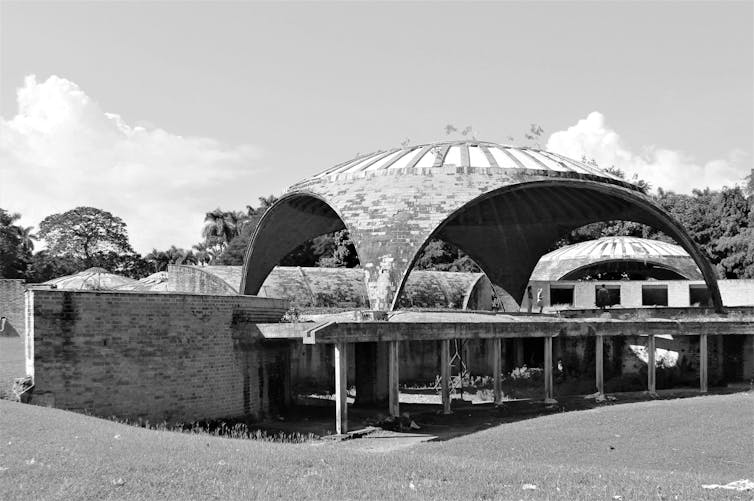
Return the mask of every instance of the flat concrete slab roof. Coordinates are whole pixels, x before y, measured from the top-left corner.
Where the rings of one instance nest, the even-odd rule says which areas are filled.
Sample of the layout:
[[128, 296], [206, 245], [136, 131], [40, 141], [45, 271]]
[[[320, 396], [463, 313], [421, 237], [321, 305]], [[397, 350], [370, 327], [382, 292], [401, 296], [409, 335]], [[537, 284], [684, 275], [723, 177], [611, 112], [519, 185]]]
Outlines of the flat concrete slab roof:
[[399, 311], [390, 313], [386, 321], [355, 321], [353, 312], [338, 313], [331, 315], [318, 315], [310, 321], [270, 324], [257, 324], [264, 339], [301, 339], [306, 344], [329, 344], [346, 342], [425, 341], [448, 339], [462, 339], [558, 337], [678, 335], [754, 335], [754, 309], [746, 308], [726, 314], [711, 314], [704, 310], [676, 313], [675, 318], [664, 318], [656, 311], [648, 309], [637, 312], [622, 310], [598, 313], [578, 318], [569, 318], [553, 315], [515, 315], [500, 313], [425, 311]]

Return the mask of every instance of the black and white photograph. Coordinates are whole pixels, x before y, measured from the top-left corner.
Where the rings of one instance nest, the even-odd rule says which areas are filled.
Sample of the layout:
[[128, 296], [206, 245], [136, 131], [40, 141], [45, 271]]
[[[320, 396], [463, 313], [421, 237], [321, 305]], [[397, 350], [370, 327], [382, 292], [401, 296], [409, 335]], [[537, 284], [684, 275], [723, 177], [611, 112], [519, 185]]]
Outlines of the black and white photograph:
[[750, 0], [340, 0], [0, 0], [0, 497], [3, 501], [72, 500], [579, 500], [622, 501], [750, 500], [754, 495], [754, 1]]

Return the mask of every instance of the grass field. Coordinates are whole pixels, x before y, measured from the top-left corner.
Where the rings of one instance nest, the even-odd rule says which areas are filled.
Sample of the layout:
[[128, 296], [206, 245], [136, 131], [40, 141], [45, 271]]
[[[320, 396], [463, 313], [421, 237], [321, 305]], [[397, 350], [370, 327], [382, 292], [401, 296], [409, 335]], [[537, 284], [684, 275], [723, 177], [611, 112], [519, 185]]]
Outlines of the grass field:
[[[422, 443], [386, 452], [368, 445], [384, 439], [379, 437], [342, 441], [317, 441], [301, 444], [275, 443], [146, 430], [64, 411], [0, 401], [0, 499], [252, 499], [256, 498], [309, 499], [637, 499], [752, 499], [752, 492], [710, 491], [700, 485], [754, 478], [754, 396], [751, 392], [673, 400], [649, 401], [546, 416], [501, 425], [447, 441]], [[524, 489], [526, 483], [537, 487]]]

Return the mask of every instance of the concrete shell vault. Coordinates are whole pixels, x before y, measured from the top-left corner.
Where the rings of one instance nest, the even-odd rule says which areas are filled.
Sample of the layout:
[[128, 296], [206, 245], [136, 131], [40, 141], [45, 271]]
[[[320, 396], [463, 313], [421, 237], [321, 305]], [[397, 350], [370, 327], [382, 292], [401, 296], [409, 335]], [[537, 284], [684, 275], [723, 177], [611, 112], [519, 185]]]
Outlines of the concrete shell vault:
[[582, 270], [606, 269], [609, 265], [639, 264], [652, 267], [676, 275], [678, 279], [699, 280], [703, 278], [696, 263], [682, 247], [665, 242], [629, 236], [610, 236], [578, 243], [559, 248], [541, 257], [531, 276], [530, 281], [545, 281], [572, 280]]
[[244, 294], [256, 294], [273, 267], [289, 252], [309, 239], [333, 231], [348, 228], [363, 269], [371, 308], [385, 310], [395, 309], [408, 275], [421, 250], [433, 236], [460, 247], [476, 261], [491, 281], [520, 301], [536, 262], [565, 234], [585, 224], [610, 220], [628, 220], [650, 225], [668, 234], [688, 252], [703, 274], [716, 309], [723, 309], [714, 271], [698, 247], [676, 221], [635, 186], [590, 165], [544, 151], [477, 141], [456, 141], [404, 147], [358, 157], [293, 185], [265, 214], [252, 237], [245, 260], [241, 289]]

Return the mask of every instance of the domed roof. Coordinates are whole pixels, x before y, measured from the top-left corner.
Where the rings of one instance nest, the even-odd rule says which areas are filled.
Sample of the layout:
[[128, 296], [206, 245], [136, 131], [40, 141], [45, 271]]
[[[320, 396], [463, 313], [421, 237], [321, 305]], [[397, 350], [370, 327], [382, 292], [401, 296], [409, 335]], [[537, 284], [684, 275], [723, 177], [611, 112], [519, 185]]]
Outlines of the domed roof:
[[148, 292], [152, 291], [153, 292], [168, 291], [168, 271], [160, 271], [140, 279], [136, 282], [123, 285], [116, 288], [118, 290], [125, 291]]
[[531, 280], [542, 280], [549, 281], [562, 279], [571, 272], [585, 266], [608, 262], [625, 261], [652, 263], [674, 270], [688, 279], [697, 279], [702, 276], [695, 263], [689, 254], [680, 246], [665, 242], [628, 236], [610, 236], [565, 246], [542, 256], [531, 275]]
[[556, 177], [599, 178], [636, 189], [634, 185], [595, 166], [580, 162], [561, 155], [533, 148], [509, 146], [485, 141], [463, 140], [465, 141], [449, 141], [403, 147], [361, 155], [321, 172], [294, 186], [322, 178], [339, 179], [372, 175], [417, 173], [426, 174], [450, 170], [467, 172], [518, 171], [532, 171], [545, 172]]
[[88, 290], [116, 290], [121, 287], [138, 284], [138, 281], [124, 276], [113, 274], [102, 268], [94, 267], [75, 274], [56, 278], [43, 283], [42, 285], [47, 285], [59, 289]]
[[600, 221], [628, 220], [651, 226], [679, 242], [693, 257], [694, 262], [702, 269], [717, 309], [723, 308], [714, 271], [696, 244], [677, 222], [637, 186], [591, 165], [534, 148], [506, 146], [488, 142], [463, 140], [404, 147], [361, 156], [321, 172], [294, 185], [266, 211], [254, 233], [245, 257], [241, 288], [243, 294], [257, 294], [270, 272], [291, 250], [320, 235], [347, 229], [364, 270], [371, 309], [394, 310], [420, 252], [432, 238], [440, 239], [468, 253], [495, 285], [507, 290], [515, 299], [522, 298], [539, 257], [552, 248], [561, 236], [580, 227]]
[[680, 246], [665, 242], [628, 236], [610, 236], [565, 246], [542, 256], [540, 261], [553, 261], [571, 259], [613, 260], [624, 259], [638, 260], [665, 257], [685, 257], [690, 259], [689, 254]]

